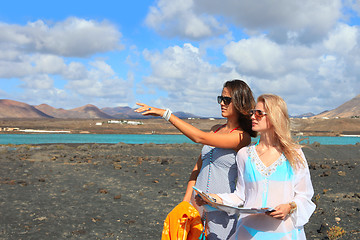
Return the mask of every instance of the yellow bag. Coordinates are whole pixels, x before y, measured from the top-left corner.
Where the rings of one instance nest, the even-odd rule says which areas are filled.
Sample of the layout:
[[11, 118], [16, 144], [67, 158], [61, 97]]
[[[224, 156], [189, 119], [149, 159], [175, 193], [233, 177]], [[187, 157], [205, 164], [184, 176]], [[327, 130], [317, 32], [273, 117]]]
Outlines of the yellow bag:
[[183, 201], [174, 208], [167, 216], [165, 220], [162, 235], [162, 240], [198, 240], [202, 234], [203, 230], [203, 226], [199, 212], [192, 206], [189, 202]]

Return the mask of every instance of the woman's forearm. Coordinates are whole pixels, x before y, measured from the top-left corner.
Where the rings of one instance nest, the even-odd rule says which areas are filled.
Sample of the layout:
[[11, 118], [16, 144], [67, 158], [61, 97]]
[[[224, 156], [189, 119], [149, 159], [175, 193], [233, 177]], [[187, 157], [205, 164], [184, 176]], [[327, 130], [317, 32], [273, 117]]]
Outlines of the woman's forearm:
[[200, 130], [188, 123], [180, 119], [174, 115], [171, 115], [169, 121], [179, 130], [186, 136], [196, 143], [200, 143], [206, 145], [222, 148], [233, 149], [237, 151], [242, 147], [247, 145], [251, 143], [251, 138], [249, 134], [241, 131], [235, 131], [231, 133], [223, 134], [215, 134], [211, 132], [204, 132]]
[[[188, 123], [184, 121], [172, 114], [171, 113], [169, 120], [167, 120], [186, 136], [196, 143], [202, 143], [203, 137], [205, 133]], [[134, 111], [138, 112], [142, 112], [143, 116], [144, 115], [158, 116], [163, 117], [166, 112], [166, 110], [158, 108], [152, 107], [146, 105], [141, 103], [137, 103], [137, 105], [142, 106]]]
[[202, 131], [188, 123], [182, 120], [176, 116], [172, 114], [169, 120], [170, 123], [174, 126], [186, 136], [190, 139], [196, 143], [200, 143], [207, 144], [203, 142], [206, 140], [206, 135], [211, 133], [207, 133]]
[[184, 196], [183, 201], [185, 201], [190, 202], [193, 191], [193, 186], [195, 186], [197, 178], [199, 174], [202, 164], [202, 162], [201, 155], [200, 155], [194, 168], [190, 176], [187, 187], [186, 192]]
[[191, 180], [190, 182], [189, 180], [187, 187], [186, 192], [184, 196], [183, 201], [185, 201], [190, 202], [193, 191], [193, 186], [195, 186], [196, 182], [195, 180]]
[[[233, 149], [239, 150], [240, 148], [249, 144], [251, 140], [250, 135], [241, 131], [235, 131], [231, 133], [227, 134], [215, 134], [207, 132], [203, 132], [190, 124], [171, 114], [168, 121], [186, 136], [190, 139], [196, 143], [201, 143], [206, 145], [210, 145], [215, 147]], [[159, 116], [163, 116], [166, 110], [152, 107], [141, 103], [136, 103], [141, 107], [134, 111], [138, 112], [142, 112], [143, 115]]]

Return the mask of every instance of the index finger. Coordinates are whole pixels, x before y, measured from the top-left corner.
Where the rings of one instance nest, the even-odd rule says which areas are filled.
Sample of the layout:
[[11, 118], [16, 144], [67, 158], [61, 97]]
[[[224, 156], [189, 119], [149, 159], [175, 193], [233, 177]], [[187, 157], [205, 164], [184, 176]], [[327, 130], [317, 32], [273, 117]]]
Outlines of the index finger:
[[136, 105], [144, 107], [146, 104], [142, 103], [136, 102]]
[[267, 212], [266, 213], [271, 216], [275, 216], [275, 215], [279, 214], [278, 210], [273, 210], [275, 211]]

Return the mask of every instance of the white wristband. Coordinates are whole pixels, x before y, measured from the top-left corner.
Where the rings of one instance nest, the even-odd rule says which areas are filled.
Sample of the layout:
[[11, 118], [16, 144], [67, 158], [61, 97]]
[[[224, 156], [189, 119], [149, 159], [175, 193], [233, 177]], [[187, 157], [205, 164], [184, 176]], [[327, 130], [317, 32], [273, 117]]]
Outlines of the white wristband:
[[169, 121], [170, 117], [172, 113], [170, 109], [166, 109], [162, 117], [166, 120]]

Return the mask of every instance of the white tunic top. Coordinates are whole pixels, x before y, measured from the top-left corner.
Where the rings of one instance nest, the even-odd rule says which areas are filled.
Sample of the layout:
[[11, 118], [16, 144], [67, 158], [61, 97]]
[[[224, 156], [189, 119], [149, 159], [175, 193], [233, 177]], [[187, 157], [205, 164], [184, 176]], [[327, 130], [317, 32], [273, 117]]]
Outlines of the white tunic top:
[[[310, 177], [309, 169], [307, 163], [295, 170], [291, 167], [289, 162], [283, 154], [270, 166], [266, 167], [260, 159], [255, 149], [255, 145], [251, 145], [240, 150], [237, 155], [238, 178], [235, 193], [219, 194], [225, 204], [247, 208], [271, 207], [274, 208], [281, 204], [288, 203], [294, 201], [297, 205], [297, 210], [283, 220], [280, 220], [264, 214], [241, 214], [238, 223], [236, 231], [231, 239], [306, 239], [303, 227], [308, 221], [315, 209], [315, 205], [311, 200], [314, 193]], [[300, 155], [305, 159], [303, 152], [299, 150]]]

